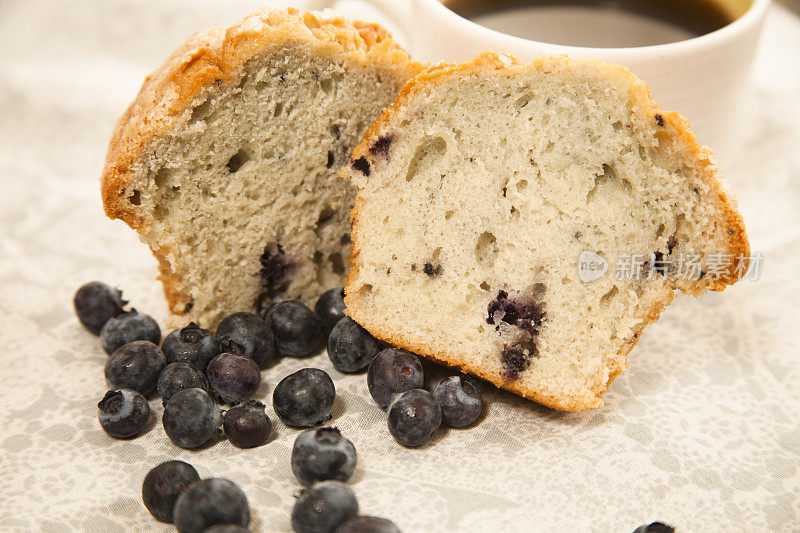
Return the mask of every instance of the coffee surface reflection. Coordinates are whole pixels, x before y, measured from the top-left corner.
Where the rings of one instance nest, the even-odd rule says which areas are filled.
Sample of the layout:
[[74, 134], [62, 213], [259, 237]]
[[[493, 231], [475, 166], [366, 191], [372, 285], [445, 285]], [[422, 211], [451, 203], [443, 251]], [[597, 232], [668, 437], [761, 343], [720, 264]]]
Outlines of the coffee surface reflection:
[[447, 7], [460, 15], [486, 27], [523, 38], [565, 45], [599, 47], [627, 47], [656, 45], [683, 40], [712, 32], [729, 24], [744, 13], [752, 2], [747, 0], [442, 0]]

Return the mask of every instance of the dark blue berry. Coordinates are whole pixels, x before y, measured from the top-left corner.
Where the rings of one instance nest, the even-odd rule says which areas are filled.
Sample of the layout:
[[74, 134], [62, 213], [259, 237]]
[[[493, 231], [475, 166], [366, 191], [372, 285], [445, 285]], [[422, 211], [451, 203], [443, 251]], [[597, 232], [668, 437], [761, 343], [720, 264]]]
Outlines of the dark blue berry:
[[535, 335], [537, 330], [541, 326], [545, 316], [542, 303], [533, 295], [514, 298], [509, 298], [506, 291], [500, 290], [496, 298], [488, 304], [486, 322], [494, 326], [499, 320], [527, 331]]
[[205, 375], [191, 364], [184, 362], [175, 362], [167, 365], [160, 373], [157, 384], [157, 390], [163, 401], [167, 402], [173, 395], [182, 390], [190, 388], [200, 388], [209, 391], [209, 385]]
[[441, 265], [437, 263], [435, 264], [429, 262], [425, 262], [423, 268], [423, 272], [427, 275], [432, 278], [438, 277], [442, 272], [443, 269]]
[[111, 437], [120, 439], [137, 436], [142, 432], [149, 419], [150, 413], [150, 407], [145, 397], [133, 390], [122, 389], [120, 390], [109, 390], [104, 397], [98, 404], [98, 419], [103, 430]]
[[249, 533], [250, 531], [247, 527], [231, 524], [218, 524], [208, 528], [204, 530], [204, 533]]
[[354, 169], [359, 171], [366, 176], [370, 176], [370, 164], [368, 160], [363, 156], [355, 160], [351, 161], [351, 165]]
[[200, 388], [184, 389], [177, 393], [166, 403], [162, 419], [163, 426], [167, 435], [176, 446], [189, 449], [200, 447], [213, 437], [218, 434], [222, 421], [221, 413], [215, 402], [207, 392]]
[[226, 479], [211, 478], [194, 482], [179, 496], [175, 505], [173, 517], [175, 525], [179, 533], [201, 533], [210, 527], [217, 524], [227, 524], [247, 526], [249, 522], [250, 514], [248, 502], [245, 494], [236, 484]]
[[334, 533], [401, 533], [399, 528], [391, 521], [384, 518], [372, 516], [360, 516], [346, 522], [336, 529]]
[[371, 154], [379, 154], [388, 157], [390, 147], [394, 139], [394, 135], [392, 134], [382, 136], [376, 141], [372, 145], [369, 150]]
[[93, 334], [98, 335], [107, 321], [113, 317], [123, 313], [123, 309], [127, 302], [123, 300], [121, 291], [112, 288], [101, 282], [94, 281], [81, 286], [75, 294], [73, 302], [77, 316], [82, 325]]
[[633, 533], [674, 533], [675, 529], [670, 526], [660, 522], [653, 522], [653, 523], [646, 525], [639, 526]]
[[326, 335], [329, 335], [336, 323], [345, 316], [344, 311], [346, 307], [344, 303], [344, 289], [340, 287], [329, 290], [323, 293], [316, 302], [314, 310], [321, 320]]
[[265, 444], [268, 440], [272, 425], [271, 421], [265, 411], [265, 404], [252, 400], [227, 410], [223, 416], [223, 427], [228, 440], [237, 447], [244, 448], [251, 448]]
[[259, 315], [264, 316], [274, 301], [286, 292], [292, 279], [292, 275], [297, 265], [296, 260], [286, 254], [280, 243], [267, 243], [260, 258], [261, 268], [259, 272], [260, 284], [260, 290], [256, 298], [255, 305]]
[[358, 510], [358, 503], [355, 495], [351, 488], [339, 481], [323, 481], [300, 491], [292, 511], [291, 519], [293, 529], [298, 533], [333, 533], [337, 527], [357, 516]]
[[432, 394], [439, 404], [441, 408], [443, 423], [448, 426], [458, 428], [465, 427], [475, 422], [482, 412], [482, 404], [480, 396], [472, 383], [459, 376], [451, 376], [440, 381], [434, 388]]
[[276, 347], [279, 354], [283, 356], [302, 357], [310, 355], [319, 347], [324, 337], [322, 325], [319, 317], [302, 302], [292, 300], [278, 303], [271, 307], [266, 316], [266, 320], [273, 332]]
[[201, 479], [198, 473], [190, 464], [176, 460], [172, 460], [160, 464], [150, 470], [143, 480], [142, 489], [142, 497], [144, 505], [155, 518], [163, 522], [172, 523], [175, 504], [179, 496], [192, 483]]
[[261, 380], [261, 372], [255, 361], [243, 355], [224, 352], [212, 359], [207, 368], [206, 373], [211, 389], [215, 396], [225, 403], [234, 404], [241, 402], [253, 396], [259, 387]]
[[528, 369], [534, 359], [539, 357], [538, 348], [533, 338], [524, 339], [524, 338], [510, 345], [504, 345], [501, 355], [501, 362], [503, 366], [505, 376], [509, 379], [517, 379], [521, 373]]
[[356, 451], [351, 441], [343, 437], [337, 428], [326, 427], [305, 430], [299, 434], [294, 443], [292, 454], [292, 469], [300, 483], [307, 486], [319, 481], [332, 480], [347, 481], [353, 473], [356, 463]]
[[388, 412], [388, 425], [390, 432], [399, 443], [408, 447], [417, 447], [427, 443], [441, 424], [441, 409], [438, 403], [430, 392], [420, 389], [414, 389], [396, 395], [390, 405]]
[[216, 333], [216, 337], [220, 344], [221, 350], [246, 356], [252, 359], [262, 368], [273, 356], [275, 352], [273, 334], [268, 324], [261, 318], [253, 313], [243, 312], [237, 312], [223, 319], [218, 326]]
[[304, 368], [284, 378], [276, 387], [273, 394], [273, 407], [280, 418], [288, 425], [298, 427], [311, 427], [331, 419], [330, 411], [335, 398], [335, 388], [333, 382], [328, 374], [320, 369], [312, 368]]
[[371, 334], [349, 317], [344, 317], [334, 326], [329, 336], [327, 345], [328, 355], [334, 366], [341, 372], [355, 372], [366, 368], [381, 348], [380, 344]]
[[141, 340], [128, 343], [116, 350], [106, 362], [105, 371], [106, 380], [110, 388], [125, 388], [135, 390], [147, 396], [156, 390], [158, 378], [166, 364], [166, 360], [160, 348], [151, 342]]
[[101, 345], [107, 354], [111, 354], [121, 347], [133, 341], [142, 340], [151, 342], [156, 345], [160, 345], [161, 332], [157, 323], [151, 316], [138, 312], [134, 309], [129, 312], [122, 313], [111, 318], [104, 324], [100, 332]]
[[409, 352], [395, 348], [388, 348], [378, 353], [370, 364], [367, 376], [368, 390], [375, 401], [381, 408], [386, 408], [391, 402], [392, 397], [396, 394], [410, 390], [424, 388], [424, 373], [422, 365], [418, 357]]
[[206, 330], [201, 328], [194, 323], [190, 324], [182, 329], [172, 331], [165, 339], [162, 345], [162, 349], [168, 362], [184, 362], [193, 364], [199, 371], [204, 371], [212, 358], [221, 353], [219, 342]]

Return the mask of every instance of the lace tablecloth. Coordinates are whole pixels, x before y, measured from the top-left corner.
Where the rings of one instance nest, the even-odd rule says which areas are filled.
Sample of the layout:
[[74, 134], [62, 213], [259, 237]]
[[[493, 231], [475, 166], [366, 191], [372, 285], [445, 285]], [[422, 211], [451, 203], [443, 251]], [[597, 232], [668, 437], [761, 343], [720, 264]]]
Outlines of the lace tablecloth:
[[[269, 370], [258, 396], [270, 402], [272, 388], [283, 375], [308, 364], [330, 371], [339, 392], [332, 422], [353, 441], [360, 456], [352, 482], [363, 512], [389, 517], [405, 531], [631, 531], [639, 524], [660, 520], [687, 531], [795, 531], [800, 529], [800, 326], [800, 21], [776, 6], [770, 14], [755, 72], [755, 93], [748, 109], [748, 133], [739, 156], [726, 167], [747, 224], [754, 251], [764, 253], [761, 277], [699, 300], [681, 296], [645, 334], [632, 355], [632, 367], [609, 389], [603, 409], [577, 414], [555, 412], [492, 389], [486, 394], [486, 416], [474, 429], [442, 431], [433, 444], [413, 451], [397, 445], [387, 431], [384, 413], [369, 399], [364, 374], [344, 375], [334, 370], [324, 354], [307, 361], [286, 360]], [[241, 451], [225, 441], [197, 452], [175, 448], [162, 432], [159, 400], [151, 402], [158, 418], [146, 435], [129, 441], [110, 440], [97, 424], [96, 405], [104, 392], [103, 366], [106, 359], [97, 339], [82, 329], [73, 316], [71, 298], [78, 285], [97, 278], [122, 287], [135, 306], [162, 319], [167, 315], [152, 256], [125, 225], [103, 218], [98, 191], [98, 178], [113, 123], [134, 96], [145, 74], [193, 30], [235, 20], [255, 8], [254, 2], [94, 0], [68, 2], [7, 0], [0, 3], [0, 422], [0, 530], [170, 531], [147, 513], [140, 500], [140, 482], [150, 466], [175, 457], [194, 464], [202, 476], [228, 477], [239, 484], [250, 498], [254, 531], [288, 531], [296, 483], [288, 463], [296, 431], [280, 423], [268, 405], [276, 437], [264, 447]]]

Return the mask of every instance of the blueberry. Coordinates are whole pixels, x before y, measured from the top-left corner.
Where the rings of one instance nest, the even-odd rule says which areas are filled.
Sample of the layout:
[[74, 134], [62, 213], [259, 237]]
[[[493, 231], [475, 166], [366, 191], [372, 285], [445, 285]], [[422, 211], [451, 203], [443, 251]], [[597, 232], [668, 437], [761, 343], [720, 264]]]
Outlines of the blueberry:
[[200, 447], [217, 434], [222, 423], [221, 412], [211, 397], [204, 389], [193, 388], [179, 391], [165, 405], [162, 421], [166, 434], [176, 446], [189, 449]]
[[124, 345], [137, 340], [149, 341], [158, 346], [161, 339], [161, 332], [157, 323], [151, 316], [137, 312], [135, 309], [112, 317], [104, 324], [100, 332], [101, 345], [107, 354], [111, 354]]
[[273, 394], [273, 406], [277, 414], [287, 425], [299, 427], [311, 427], [331, 419], [330, 411], [335, 397], [335, 387], [329, 375], [320, 369], [312, 368], [304, 368], [282, 379], [276, 387]]
[[211, 389], [215, 396], [225, 403], [232, 404], [239, 403], [253, 396], [259, 387], [261, 380], [261, 372], [256, 362], [246, 356], [224, 352], [212, 359], [209, 364], [206, 373]]
[[145, 397], [133, 390], [122, 389], [120, 390], [109, 390], [104, 397], [98, 404], [98, 417], [101, 427], [110, 436], [117, 439], [133, 437], [140, 434], [149, 420], [150, 412], [150, 407]]
[[362, 156], [357, 159], [351, 161], [352, 168], [359, 171], [366, 176], [369, 176], [371, 172], [370, 164], [366, 157]]
[[372, 516], [361, 516], [350, 520], [339, 526], [334, 533], [400, 533], [400, 529], [391, 521], [384, 518]]
[[246, 527], [242, 526], [233, 524], [218, 524], [208, 528], [204, 530], [204, 533], [248, 533], [251, 531]]
[[394, 395], [408, 390], [424, 388], [424, 374], [422, 364], [417, 356], [409, 352], [395, 348], [388, 348], [378, 353], [370, 364], [367, 376], [367, 381], [370, 394], [378, 405], [383, 408], [388, 407]]
[[250, 514], [248, 502], [245, 494], [236, 484], [226, 479], [212, 478], [194, 482], [179, 496], [175, 505], [173, 519], [179, 533], [201, 533], [208, 528], [217, 524], [227, 524], [244, 526], [248, 525]]
[[189, 325], [179, 330], [172, 331], [165, 339], [162, 345], [162, 349], [168, 362], [184, 362], [193, 364], [199, 371], [204, 371], [212, 358], [221, 353], [219, 342], [206, 330], [201, 328], [194, 323], [190, 323]]
[[355, 495], [351, 488], [339, 481], [323, 481], [300, 491], [292, 511], [291, 520], [293, 529], [298, 533], [332, 533], [340, 525], [356, 517], [358, 512], [358, 503]]
[[265, 444], [268, 440], [272, 425], [271, 421], [265, 411], [265, 404], [252, 400], [227, 410], [223, 416], [223, 427], [226, 435], [230, 442], [239, 448], [250, 448]]
[[353, 473], [356, 463], [356, 452], [352, 442], [342, 436], [337, 428], [326, 427], [306, 430], [300, 433], [294, 443], [292, 454], [292, 470], [301, 484], [308, 486], [318, 481], [332, 480], [347, 481]]
[[349, 317], [344, 317], [334, 326], [329, 336], [327, 345], [328, 355], [334, 366], [341, 372], [355, 372], [366, 368], [381, 348], [379, 343], [371, 334]]
[[261, 267], [259, 271], [260, 289], [256, 297], [255, 306], [259, 315], [264, 316], [276, 299], [285, 294], [292, 280], [293, 274], [297, 266], [297, 261], [288, 255], [280, 243], [267, 243], [260, 258]]
[[675, 529], [670, 526], [660, 522], [653, 522], [652, 524], [639, 526], [633, 533], [674, 533]]
[[141, 340], [127, 343], [115, 351], [107, 360], [105, 367], [105, 377], [110, 388], [125, 388], [135, 390], [146, 396], [156, 390], [159, 375], [166, 365], [166, 360], [160, 348], [151, 342]]
[[320, 318], [302, 302], [292, 300], [278, 303], [271, 307], [266, 316], [266, 320], [273, 332], [277, 350], [280, 355], [296, 357], [303, 357], [312, 354], [319, 346], [323, 339], [323, 328]]
[[316, 302], [314, 309], [316, 313], [320, 318], [326, 335], [329, 335], [336, 323], [345, 316], [344, 311], [346, 307], [343, 300], [344, 296], [344, 289], [340, 287], [329, 290], [323, 293]]
[[441, 408], [443, 423], [451, 427], [460, 428], [472, 424], [480, 416], [482, 409], [482, 404], [480, 396], [472, 383], [459, 376], [451, 376], [441, 380], [434, 388], [432, 394], [439, 404]]
[[164, 402], [168, 401], [173, 395], [181, 390], [192, 388], [200, 388], [209, 391], [209, 385], [205, 375], [191, 364], [184, 362], [175, 362], [167, 365], [160, 373], [157, 384], [157, 389], [159, 394]]
[[431, 393], [421, 389], [414, 389], [399, 394], [395, 396], [388, 410], [388, 427], [394, 438], [401, 444], [408, 447], [418, 447], [428, 442], [441, 423], [441, 409], [438, 403]]
[[77, 316], [82, 325], [93, 334], [98, 335], [105, 324], [109, 319], [122, 313], [127, 301], [123, 300], [121, 291], [112, 288], [101, 282], [94, 281], [81, 286], [75, 294], [73, 302]]
[[267, 361], [273, 357], [275, 351], [273, 334], [267, 323], [257, 315], [246, 312], [239, 312], [228, 316], [221, 321], [217, 328], [216, 337], [220, 344], [221, 350], [246, 356], [252, 359], [261, 367], [265, 365]]
[[486, 322], [492, 325], [496, 324], [499, 331], [499, 320], [515, 326], [535, 335], [538, 329], [542, 325], [545, 315], [543, 304], [536, 295], [527, 295], [510, 298], [506, 291], [500, 290], [496, 298], [488, 304]]
[[176, 501], [182, 492], [192, 483], [201, 479], [194, 467], [182, 461], [172, 460], [160, 464], [149, 471], [143, 480], [142, 489], [142, 497], [144, 505], [155, 518], [163, 522], [173, 523], [173, 512]]

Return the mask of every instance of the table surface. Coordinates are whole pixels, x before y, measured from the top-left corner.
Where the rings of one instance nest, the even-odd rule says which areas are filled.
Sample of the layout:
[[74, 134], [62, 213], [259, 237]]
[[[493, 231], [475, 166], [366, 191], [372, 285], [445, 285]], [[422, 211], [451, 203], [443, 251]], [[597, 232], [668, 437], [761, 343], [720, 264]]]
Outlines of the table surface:
[[[333, 369], [324, 353], [306, 361], [285, 360], [267, 371], [257, 397], [268, 400], [278, 379], [301, 366], [314, 365], [331, 373], [339, 392], [332, 422], [353, 441], [360, 457], [352, 482], [363, 512], [390, 517], [405, 531], [632, 531], [637, 525], [659, 519], [686, 531], [795, 531], [800, 529], [800, 342], [800, 104], [800, 22], [783, 7], [772, 7], [755, 70], [743, 148], [725, 169], [739, 200], [754, 250], [764, 254], [761, 277], [699, 300], [681, 296], [645, 334], [632, 355], [632, 367], [607, 391], [603, 409], [576, 414], [554, 412], [493, 389], [486, 394], [486, 416], [474, 429], [441, 431], [433, 444], [413, 451], [396, 445], [386, 429], [385, 414], [369, 399], [364, 375], [343, 375]], [[195, 452], [173, 447], [157, 421], [143, 436], [126, 442], [107, 438], [96, 421], [96, 405], [106, 389], [103, 377], [104, 356], [97, 339], [82, 329], [72, 315], [71, 298], [78, 285], [95, 278], [120, 286], [135, 306], [163, 320], [167, 313], [149, 251], [125, 225], [103, 218], [97, 183], [113, 123], [134, 96], [145, 74], [194, 29], [237, 20], [256, 6], [252, 1], [185, 0], [165, 2], [85, 0], [74, 2], [6, 0], [0, 4], [0, 382], [0, 530], [170, 531], [150, 517], [140, 502], [140, 483], [148, 468], [174, 457], [193, 463], [202, 476], [230, 477], [244, 489], [251, 503], [253, 531], [289, 531], [292, 496], [299, 488], [288, 463], [296, 431], [280, 423], [268, 405], [275, 426], [273, 442], [254, 450], [239, 450], [225, 441]], [[150, 402], [160, 418], [160, 400]]]

